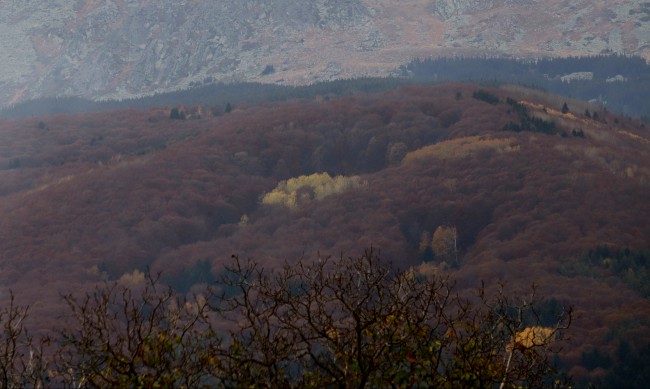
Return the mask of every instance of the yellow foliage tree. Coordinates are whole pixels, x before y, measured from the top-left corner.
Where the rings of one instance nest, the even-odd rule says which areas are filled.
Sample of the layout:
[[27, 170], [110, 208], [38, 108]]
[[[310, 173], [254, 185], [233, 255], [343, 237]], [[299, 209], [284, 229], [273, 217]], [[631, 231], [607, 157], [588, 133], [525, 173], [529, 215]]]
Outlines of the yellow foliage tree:
[[514, 336], [512, 346], [516, 349], [529, 349], [534, 347], [551, 343], [556, 334], [555, 329], [547, 327], [537, 326], [532, 326], [525, 328]]
[[455, 159], [464, 158], [486, 150], [492, 150], [498, 153], [518, 152], [520, 147], [513, 138], [492, 138], [480, 136], [471, 136], [453, 139], [426, 146], [408, 153], [402, 160], [402, 164], [410, 164], [419, 161], [426, 161], [432, 158], [443, 159]]
[[439, 226], [435, 231], [431, 242], [431, 246], [437, 258], [443, 260], [448, 260], [453, 259], [456, 263], [458, 260], [457, 235], [457, 231], [456, 227], [443, 226]]
[[363, 181], [359, 176], [353, 176], [349, 177], [341, 176], [332, 177], [327, 173], [316, 173], [311, 175], [304, 175], [280, 182], [272, 191], [265, 194], [262, 198], [262, 203], [272, 205], [283, 205], [290, 208], [294, 208], [301, 204], [314, 200], [321, 200], [331, 195], [340, 193], [366, 186], [367, 182]]

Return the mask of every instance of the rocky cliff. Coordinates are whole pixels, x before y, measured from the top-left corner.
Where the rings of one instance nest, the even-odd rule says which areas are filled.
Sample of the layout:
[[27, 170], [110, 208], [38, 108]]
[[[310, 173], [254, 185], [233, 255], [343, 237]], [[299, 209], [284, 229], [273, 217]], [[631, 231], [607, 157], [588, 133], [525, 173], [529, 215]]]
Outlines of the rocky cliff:
[[206, 82], [244, 80], [298, 84], [344, 77], [386, 75], [399, 65], [416, 56], [486, 54], [527, 56], [597, 54], [607, 52], [641, 55], [650, 58], [650, 2], [617, 0], [598, 2], [583, 0], [317, 0], [297, 2], [286, 0], [209, 1], [185, 0], [136, 1], [132, 0], [54, 0], [43, 2], [11, 0], [3, 3], [0, 12], [0, 104], [4, 105], [40, 96], [76, 95], [98, 99], [129, 97], [186, 87]]

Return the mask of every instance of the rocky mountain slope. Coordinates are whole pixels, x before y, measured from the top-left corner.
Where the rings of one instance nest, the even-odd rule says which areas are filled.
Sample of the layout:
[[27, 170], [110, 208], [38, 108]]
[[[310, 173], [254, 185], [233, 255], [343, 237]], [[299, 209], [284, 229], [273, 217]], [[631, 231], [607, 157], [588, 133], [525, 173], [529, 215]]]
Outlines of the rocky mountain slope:
[[253, 0], [233, 2], [104, 0], [54, 0], [48, 2], [12, 1], [0, 7], [0, 104], [5, 105], [40, 96], [76, 95], [98, 99], [129, 97], [186, 87], [192, 84], [214, 81], [251, 80], [292, 84], [307, 84], [315, 81], [366, 75], [386, 75], [401, 64], [416, 56], [443, 55], [498, 54], [517, 56], [576, 55], [609, 52], [640, 55], [650, 59], [650, 2], [615, 0], [599, 3], [585, 0], [551, 1], [523, 0], [410, 0], [402, 1], [362, 0], [319, 0], [303, 2]]

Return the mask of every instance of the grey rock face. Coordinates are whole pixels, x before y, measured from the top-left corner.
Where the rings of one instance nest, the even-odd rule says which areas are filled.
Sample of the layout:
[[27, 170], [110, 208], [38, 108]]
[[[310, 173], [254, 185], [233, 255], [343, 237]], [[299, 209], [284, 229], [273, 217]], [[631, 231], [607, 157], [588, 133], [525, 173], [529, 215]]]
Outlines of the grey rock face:
[[463, 15], [469, 13], [490, 9], [494, 6], [494, 0], [434, 0], [432, 7], [434, 14], [445, 20]]
[[[247, 0], [236, 1], [216, 0], [48, 0], [6, 0], [0, 6], [0, 106], [42, 96], [74, 95], [97, 99], [132, 97], [183, 88], [208, 80], [280, 82], [294, 84], [358, 76], [386, 75], [412, 58], [436, 55], [493, 55], [528, 56], [614, 53], [642, 55], [650, 60], [650, 3], [642, 0], [609, 0], [606, 5], [588, 0]], [[263, 72], [267, 66], [273, 66], [274, 72]]]
[[[243, 79], [260, 72], [256, 58], [262, 57], [274, 42], [310, 29], [345, 29], [364, 22], [368, 16], [367, 8], [358, 0], [321, 0], [297, 2], [287, 0], [205, 1], [179, 1], [175, 0], [115, 2], [109, 0], [95, 6], [93, 2], [60, 0], [55, 2], [12, 2], [14, 6], [0, 9], [0, 50], [7, 54], [1, 66], [0, 87], [2, 101], [41, 95], [79, 95], [89, 97], [125, 97], [186, 86], [192, 80], [202, 79], [208, 75], [217, 75], [219, 79]], [[21, 83], [33, 86], [22, 96], [11, 95], [10, 90]]]

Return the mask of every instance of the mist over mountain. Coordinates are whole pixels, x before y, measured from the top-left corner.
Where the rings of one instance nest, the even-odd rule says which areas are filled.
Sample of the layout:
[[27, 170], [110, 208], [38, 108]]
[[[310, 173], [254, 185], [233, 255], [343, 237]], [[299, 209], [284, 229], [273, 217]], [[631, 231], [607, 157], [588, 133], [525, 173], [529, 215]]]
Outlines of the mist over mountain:
[[557, 56], [612, 53], [650, 57], [650, 2], [611, 0], [601, 4], [584, 0], [542, 1], [411, 0], [406, 1], [351, 0], [297, 2], [253, 0], [238, 2], [170, 1], [145, 2], [125, 1], [54, 0], [46, 3], [30, 1], [4, 3], [0, 10], [0, 50], [3, 56], [0, 66], [0, 104], [5, 105], [38, 97], [69, 95], [95, 99], [124, 98], [177, 89], [213, 81], [257, 81], [295, 85], [340, 78], [389, 74], [412, 58], [440, 55], [505, 55], [519, 57]]

